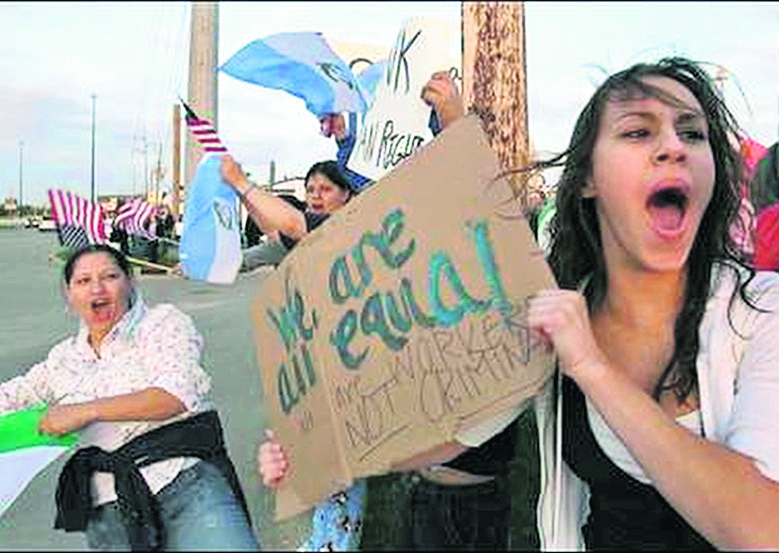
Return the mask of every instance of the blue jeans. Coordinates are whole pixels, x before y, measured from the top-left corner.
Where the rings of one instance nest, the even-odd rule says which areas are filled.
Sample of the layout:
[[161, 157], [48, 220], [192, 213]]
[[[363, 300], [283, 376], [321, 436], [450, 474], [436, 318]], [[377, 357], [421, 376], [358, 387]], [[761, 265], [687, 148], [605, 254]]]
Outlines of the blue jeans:
[[507, 488], [499, 477], [492, 481], [478, 484], [459, 486], [445, 486], [430, 481], [414, 473], [405, 473], [405, 483], [409, 490], [409, 508], [410, 528], [403, 549], [429, 550], [506, 550], [508, 546], [508, 529], [510, 506], [510, 498]]
[[[259, 551], [259, 546], [240, 504], [222, 473], [208, 462], [201, 461], [183, 471], [157, 494], [163, 531], [163, 551], [227, 550], [244, 551]], [[87, 543], [92, 550], [109, 551], [127, 551], [131, 549], [117, 501], [98, 506], [89, 520], [86, 531]]]
[[486, 551], [506, 551], [509, 545], [508, 534], [510, 507], [510, 490], [503, 475], [482, 484], [448, 486], [434, 483], [415, 472], [402, 472], [368, 477], [362, 536], [360, 550], [387, 551], [445, 551], [481, 550]]

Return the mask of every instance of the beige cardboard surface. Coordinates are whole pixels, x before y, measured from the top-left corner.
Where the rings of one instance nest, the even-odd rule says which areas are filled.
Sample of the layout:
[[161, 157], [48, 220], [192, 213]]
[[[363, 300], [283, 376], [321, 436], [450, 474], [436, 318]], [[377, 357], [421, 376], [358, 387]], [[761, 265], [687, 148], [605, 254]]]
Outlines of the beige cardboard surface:
[[[259, 356], [270, 419], [290, 455], [293, 471], [287, 485], [278, 495], [277, 516], [282, 518], [313, 504], [352, 478], [389, 471], [391, 465], [452, 439], [455, 434], [536, 393], [552, 372], [549, 354], [532, 341], [525, 324], [526, 298], [540, 289], [556, 286], [505, 179], [496, 179], [499, 167], [476, 118], [468, 116], [455, 124], [312, 232], [263, 284], [254, 311]], [[304, 363], [298, 361], [306, 394], [279, 392], [280, 366], [292, 367], [291, 353], [301, 357], [304, 343], [317, 381], [307, 386]], [[288, 331], [289, 352], [267, 311], [278, 312], [284, 304], [288, 313], [303, 312], [302, 320], [290, 315], [288, 327], [310, 329], [310, 334]]]
[[[253, 306], [253, 317], [265, 399], [265, 406], [272, 428], [276, 431], [290, 461], [290, 477], [276, 496], [276, 515], [285, 518], [306, 510], [320, 498], [336, 491], [349, 483], [336, 438], [323, 380], [322, 366], [315, 364], [306, 333], [313, 330], [311, 312], [298, 302], [299, 284], [290, 268], [286, 266], [275, 271], [264, 280], [261, 294]], [[285, 331], [289, 346], [288, 350], [284, 340]], [[312, 462], [317, 467], [316, 471], [311, 470]]]

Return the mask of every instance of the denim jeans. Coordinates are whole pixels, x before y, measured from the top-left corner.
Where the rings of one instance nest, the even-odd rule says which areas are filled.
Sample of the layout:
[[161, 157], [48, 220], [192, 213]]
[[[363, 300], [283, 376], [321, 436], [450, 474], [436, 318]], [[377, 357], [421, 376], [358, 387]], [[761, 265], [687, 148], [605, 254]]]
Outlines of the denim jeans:
[[[246, 551], [258, 551], [260, 547], [248, 522], [240, 504], [222, 473], [208, 462], [201, 461], [182, 472], [156, 495], [160, 508], [160, 517], [163, 529], [163, 551], [225, 550]], [[130, 551], [130, 547], [117, 501], [98, 506], [89, 520], [86, 531], [87, 543], [92, 550], [109, 551]]]
[[406, 474], [406, 484], [410, 489], [410, 531], [407, 537], [409, 541], [402, 545], [405, 549], [428, 550], [506, 550], [508, 543], [508, 519], [510, 500], [505, 486], [500, 485], [499, 479], [484, 483], [464, 486], [445, 486], [428, 481], [414, 473]]
[[462, 486], [446, 486], [431, 482], [414, 472], [405, 472], [369, 477], [361, 545], [361, 550], [506, 550], [508, 546], [508, 528], [510, 508], [509, 489], [502, 476], [486, 483]]

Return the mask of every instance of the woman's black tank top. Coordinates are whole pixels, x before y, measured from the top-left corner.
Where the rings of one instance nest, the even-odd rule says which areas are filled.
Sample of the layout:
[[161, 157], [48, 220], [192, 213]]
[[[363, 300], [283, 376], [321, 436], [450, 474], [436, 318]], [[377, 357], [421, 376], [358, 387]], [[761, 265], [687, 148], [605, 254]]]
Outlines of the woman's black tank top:
[[578, 477], [589, 485], [591, 493], [590, 506], [591, 512], [582, 530], [587, 549], [692, 550], [714, 549], [711, 545], [676, 512], [653, 486], [641, 483], [616, 466], [600, 447], [590, 427], [584, 395], [570, 378], [563, 376], [563, 458]]

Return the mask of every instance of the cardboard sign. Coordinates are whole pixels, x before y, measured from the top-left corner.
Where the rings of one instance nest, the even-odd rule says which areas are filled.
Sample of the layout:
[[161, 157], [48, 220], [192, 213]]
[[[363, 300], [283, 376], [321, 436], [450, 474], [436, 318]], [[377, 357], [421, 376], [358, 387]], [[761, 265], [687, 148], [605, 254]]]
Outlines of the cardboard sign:
[[392, 465], [451, 440], [457, 431], [470, 428], [536, 394], [552, 373], [551, 356], [532, 339], [526, 324], [527, 296], [556, 285], [505, 178], [499, 178], [499, 165], [475, 117], [466, 117], [452, 125], [412, 158], [342, 208], [298, 244], [273, 274], [264, 280], [252, 310], [267, 413], [290, 459], [291, 473], [277, 495], [277, 518], [298, 514], [351, 483], [354, 478], [391, 471]]
[[454, 68], [459, 72], [461, 64], [459, 53], [459, 32], [445, 21], [428, 18], [413, 18], [404, 22], [389, 56], [387, 67], [377, 86], [374, 102], [366, 113], [358, 132], [356, 143], [347, 165], [350, 170], [376, 181], [433, 138], [428, 125], [432, 110], [420, 97], [422, 88], [434, 72]]

